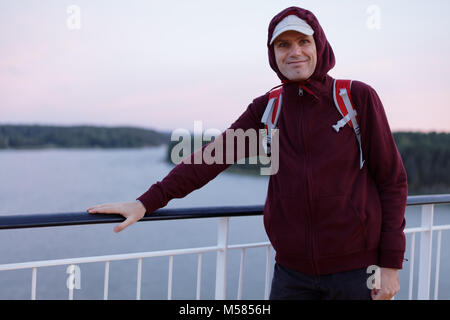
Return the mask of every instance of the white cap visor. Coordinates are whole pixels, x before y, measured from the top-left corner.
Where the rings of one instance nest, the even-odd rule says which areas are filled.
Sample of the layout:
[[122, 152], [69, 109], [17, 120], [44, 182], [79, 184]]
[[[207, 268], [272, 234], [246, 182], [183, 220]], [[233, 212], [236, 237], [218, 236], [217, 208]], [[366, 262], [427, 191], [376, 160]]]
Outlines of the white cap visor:
[[278, 36], [284, 32], [289, 31], [296, 31], [304, 34], [310, 36], [314, 34], [314, 31], [307, 22], [300, 18], [294, 15], [289, 15], [279, 22], [275, 28], [271, 39], [270, 46]]

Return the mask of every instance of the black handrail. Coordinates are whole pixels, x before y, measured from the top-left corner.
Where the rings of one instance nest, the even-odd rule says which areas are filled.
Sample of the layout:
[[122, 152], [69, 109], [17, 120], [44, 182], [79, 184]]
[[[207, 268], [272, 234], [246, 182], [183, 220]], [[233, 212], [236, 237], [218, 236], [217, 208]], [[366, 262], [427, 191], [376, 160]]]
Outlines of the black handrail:
[[[93, 224], [116, 223], [122, 222], [124, 219], [120, 214], [90, 214], [86, 212], [69, 212], [67, 213], [33, 214], [0, 215], [0, 229], [34, 228], [39, 227], [68, 226], [74, 225]], [[205, 218], [233, 217], [242, 216], [250, 216], [263, 215], [264, 205], [250, 205], [248, 206], [226, 206], [206, 207], [184, 208], [160, 208], [150, 215], [145, 216], [139, 221], [167, 220], [182, 219]], [[407, 201], [407, 205], [445, 204], [450, 204], [450, 194], [443, 194], [439, 195], [430, 195], [408, 196]]]
[[[74, 225], [93, 224], [116, 223], [121, 222], [125, 219], [119, 214], [99, 214], [101, 213], [92, 214], [85, 212], [70, 212], [66, 213], [25, 214], [11, 215], [0, 215], [0, 229], [32, 228], [37, 227], [68, 226]], [[248, 216], [261, 215], [263, 212], [263, 205], [255, 205], [253, 206], [234, 206], [212, 207], [178, 208], [162, 208], [157, 210], [150, 215], [144, 216], [140, 221], [167, 220], [182, 219], [205, 218], [212, 218], [232, 216]]]

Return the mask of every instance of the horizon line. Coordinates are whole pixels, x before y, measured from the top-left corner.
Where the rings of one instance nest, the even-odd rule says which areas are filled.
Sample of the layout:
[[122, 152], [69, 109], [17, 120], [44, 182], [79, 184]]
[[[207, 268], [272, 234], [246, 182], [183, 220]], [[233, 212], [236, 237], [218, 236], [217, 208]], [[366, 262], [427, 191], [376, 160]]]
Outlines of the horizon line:
[[[9, 125], [14, 126], [37, 126], [60, 127], [78, 127], [82, 126], [87, 127], [95, 127], [118, 128], [124, 128], [124, 127], [140, 129], [158, 131], [163, 132], [167, 132], [174, 131], [180, 128], [173, 128], [169, 129], [157, 128], [149, 126], [145, 126], [134, 124], [88, 124], [84, 123], [72, 124], [67, 124], [41, 123], [36, 122], [34, 123], [20, 123], [14, 122], [6, 123], [0, 122], [0, 126], [5, 126]], [[443, 133], [450, 134], [450, 129], [436, 129], [432, 130], [404, 128], [402, 129], [391, 129], [391, 133], [402, 132], [425, 133]], [[187, 131], [193, 131], [192, 129]]]

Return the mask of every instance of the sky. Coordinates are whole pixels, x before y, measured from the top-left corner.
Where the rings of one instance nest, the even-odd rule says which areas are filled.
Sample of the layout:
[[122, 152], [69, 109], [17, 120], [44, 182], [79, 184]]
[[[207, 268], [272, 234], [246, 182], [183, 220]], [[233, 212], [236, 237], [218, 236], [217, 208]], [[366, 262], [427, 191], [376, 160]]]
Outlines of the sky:
[[181, 128], [193, 131], [194, 121], [202, 121], [203, 129], [227, 129], [243, 112], [253, 100], [281, 82], [268, 64], [266, 41], [268, 24], [274, 15], [289, 6], [298, 6], [313, 11], [321, 24], [336, 56], [336, 65], [329, 73], [331, 77], [363, 81], [375, 89], [382, 100], [392, 131], [450, 132], [449, 90], [450, 60], [450, 22], [447, 16], [450, 11], [450, 1], [358, 0], [287, 1], [283, 0], [233, 0], [224, 1], [206, 0], [177, 1], [129, 0], [70, 0], [0, 0], [0, 124], [132, 126], [167, 131]]

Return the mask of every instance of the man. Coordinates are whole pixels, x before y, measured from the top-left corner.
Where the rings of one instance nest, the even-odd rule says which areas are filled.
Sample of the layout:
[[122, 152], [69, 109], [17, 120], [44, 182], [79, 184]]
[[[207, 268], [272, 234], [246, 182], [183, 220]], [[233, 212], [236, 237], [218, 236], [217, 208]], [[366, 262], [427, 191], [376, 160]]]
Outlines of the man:
[[[351, 98], [355, 106], [361, 131], [361, 141], [364, 165], [360, 167], [360, 149], [353, 129], [347, 124], [337, 132], [331, 127], [342, 118], [334, 104], [332, 93], [333, 79], [328, 74], [335, 64], [333, 51], [316, 17], [309, 11], [296, 7], [290, 7], [277, 14], [269, 24], [268, 44], [269, 64], [283, 82], [283, 102], [278, 121], [279, 139], [279, 168], [277, 173], [270, 176], [268, 192], [264, 209], [264, 222], [267, 234], [276, 252], [276, 261], [270, 299], [391, 299], [399, 290], [398, 269], [402, 268], [405, 246], [404, 226], [407, 191], [406, 173], [396, 146], [381, 102], [374, 89], [360, 81], [352, 81]], [[120, 213], [128, 219], [114, 228], [117, 232], [167, 204], [172, 198], [181, 198], [206, 184], [230, 165], [224, 164], [188, 164], [183, 161], [162, 180], [154, 184], [134, 202], [100, 205], [87, 210], [93, 213]], [[269, 92], [253, 101], [229, 129], [263, 129], [261, 119], [268, 102]], [[381, 288], [370, 289], [367, 284], [367, 267], [380, 266]], [[220, 138], [225, 139], [225, 131]]]

